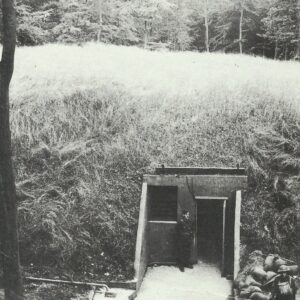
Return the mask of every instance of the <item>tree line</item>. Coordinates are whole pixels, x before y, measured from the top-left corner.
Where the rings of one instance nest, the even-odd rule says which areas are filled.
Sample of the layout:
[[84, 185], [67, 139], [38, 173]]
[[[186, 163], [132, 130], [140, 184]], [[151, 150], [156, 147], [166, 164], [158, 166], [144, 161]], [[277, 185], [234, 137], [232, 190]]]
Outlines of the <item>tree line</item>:
[[37, 45], [56, 42], [71, 43], [79, 43], [96, 40], [101, 42], [122, 45], [136, 45], [151, 49], [166, 49], [178, 51], [188, 50], [193, 51], [207, 51], [238, 52], [264, 56], [279, 59], [292, 59], [300, 56], [300, 44], [299, 40], [300, 24], [300, 0], [172, 0], [31, 0], [16, 0], [16, 7], [18, 24], [17, 39], [19, 45]]

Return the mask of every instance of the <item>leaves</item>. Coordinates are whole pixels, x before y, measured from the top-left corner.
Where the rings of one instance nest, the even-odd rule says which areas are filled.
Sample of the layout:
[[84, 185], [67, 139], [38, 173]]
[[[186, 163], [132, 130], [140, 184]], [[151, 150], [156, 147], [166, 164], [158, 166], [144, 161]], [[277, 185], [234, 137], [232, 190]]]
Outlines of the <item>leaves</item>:
[[[52, 42], [77, 43], [96, 40], [100, 31], [100, 38], [101, 42], [123, 45], [149, 45], [150, 49], [194, 50], [205, 51], [205, 25], [204, 16], [206, 1], [194, 0], [186, 0], [182, 1], [174, 0], [136, 0], [132, 1], [120, 0], [89, 0], [85, 1], [79, 0], [45, 0], [41, 1], [17, 1], [17, 13], [19, 26], [18, 33], [18, 41], [20, 45], [34, 45]], [[297, 7], [296, 0], [270, 0], [266, 1], [258, 0], [217, 0], [208, 2], [207, 11], [209, 31], [209, 43], [212, 51], [224, 51], [237, 52], [239, 47], [239, 21], [241, 5], [244, 9], [243, 34], [243, 48], [245, 52], [273, 57], [285, 59], [293, 58], [296, 54], [298, 42]]]

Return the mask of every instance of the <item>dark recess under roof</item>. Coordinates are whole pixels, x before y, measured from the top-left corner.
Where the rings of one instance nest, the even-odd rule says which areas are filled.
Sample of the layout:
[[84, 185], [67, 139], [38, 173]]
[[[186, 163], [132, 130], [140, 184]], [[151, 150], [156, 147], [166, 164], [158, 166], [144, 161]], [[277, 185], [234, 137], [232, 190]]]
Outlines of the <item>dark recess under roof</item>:
[[241, 176], [246, 175], [245, 169], [243, 168], [211, 168], [191, 167], [160, 167], [155, 169], [155, 174], [160, 175], [236, 175]]

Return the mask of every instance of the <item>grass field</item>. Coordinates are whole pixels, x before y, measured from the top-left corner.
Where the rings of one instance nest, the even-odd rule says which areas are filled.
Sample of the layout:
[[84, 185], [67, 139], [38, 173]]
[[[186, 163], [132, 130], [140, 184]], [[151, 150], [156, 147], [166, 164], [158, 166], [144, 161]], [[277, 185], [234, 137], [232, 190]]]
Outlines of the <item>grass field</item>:
[[131, 277], [142, 174], [152, 172], [154, 167], [163, 163], [170, 166], [197, 166], [234, 167], [238, 163], [246, 168], [249, 176], [250, 189], [243, 206], [242, 230], [244, 249], [259, 247], [266, 251], [286, 252], [294, 258], [298, 246], [295, 241], [295, 218], [293, 208], [300, 190], [297, 184], [300, 170], [300, 64], [295, 62], [281, 62], [242, 55], [154, 52], [134, 48], [88, 44], [84, 46], [49, 45], [31, 48], [18, 48], [16, 56], [16, 65], [11, 89], [12, 115], [11, 120], [18, 186], [21, 233], [22, 260], [25, 264], [42, 265], [93, 278], [98, 276], [117, 277]]

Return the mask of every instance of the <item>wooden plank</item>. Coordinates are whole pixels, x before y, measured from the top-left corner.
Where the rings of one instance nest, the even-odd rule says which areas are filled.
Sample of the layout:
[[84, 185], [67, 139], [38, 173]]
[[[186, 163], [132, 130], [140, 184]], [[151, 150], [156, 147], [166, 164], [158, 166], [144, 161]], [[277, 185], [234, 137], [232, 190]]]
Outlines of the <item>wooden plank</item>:
[[42, 278], [30, 277], [25, 277], [26, 282], [27, 281], [34, 282], [39, 282], [57, 284], [63, 284], [77, 286], [83, 286], [100, 287], [115, 288], [119, 288], [130, 289], [135, 290], [136, 286], [136, 281], [121, 282], [115, 281], [98, 281], [97, 283], [81, 282], [73, 281], [69, 281], [53, 279]]
[[234, 231], [234, 267], [233, 278], [235, 279], [240, 269], [240, 224], [241, 204], [241, 191], [236, 191], [235, 208], [235, 212]]
[[195, 196], [195, 200], [219, 200], [223, 201], [228, 199], [228, 197], [224, 197], [210, 196]]
[[176, 262], [177, 258], [176, 253], [176, 233], [177, 223], [155, 223], [149, 222], [148, 224], [149, 232], [148, 230], [149, 246], [149, 259], [148, 263], [159, 262], [161, 263], [166, 262]]
[[149, 223], [164, 224], [177, 224], [177, 221], [155, 221], [151, 220], [147, 222]]

